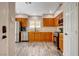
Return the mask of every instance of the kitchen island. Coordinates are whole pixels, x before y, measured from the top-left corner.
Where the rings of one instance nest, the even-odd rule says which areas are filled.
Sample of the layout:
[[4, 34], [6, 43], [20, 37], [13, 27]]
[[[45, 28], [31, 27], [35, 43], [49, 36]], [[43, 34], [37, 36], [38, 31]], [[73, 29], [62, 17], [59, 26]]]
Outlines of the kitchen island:
[[55, 35], [51, 32], [28, 32], [29, 43], [30, 42], [52, 42], [53, 40], [53, 35]]

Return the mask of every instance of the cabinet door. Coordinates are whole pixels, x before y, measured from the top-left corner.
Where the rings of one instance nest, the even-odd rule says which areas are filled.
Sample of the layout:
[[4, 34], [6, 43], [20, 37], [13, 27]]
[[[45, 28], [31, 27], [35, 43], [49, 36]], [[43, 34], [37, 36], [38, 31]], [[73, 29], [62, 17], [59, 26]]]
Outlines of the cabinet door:
[[17, 19], [15, 20], [20, 22], [20, 26], [25, 27], [29, 26], [28, 25], [28, 19], [26, 18], [15, 18]]
[[54, 20], [55, 19], [51, 18], [49, 20], [49, 26], [52, 27], [54, 26]]
[[40, 41], [43, 42], [44, 40], [44, 32], [40, 32]]
[[29, 32], [28, 37], [29, 35], [29, 41], [32, 42], [36, 39], [33, 37], [35, 37], [35, 33], [33, 32]]
[[41, 41], [40, 40], [40, 32], [35, 32], [35, 37], [34, 41], [37, 42]]
[[49, 27], [49, 19], [47, 18], [43, 18], [43, 26], [47, 27], [48, 25]]
[[28, 18], [22, 18], [21, 21], [22, 23], [22, 27], [27, 27], [28, 20], [26, 19]]
[[46, 27], [53, 27], [54, 25], [54, 19], [52, 18], [43, 18], [43, 25]]
[[62, 52], [63, 52], [63, 33], [60, 33], [59, 36], [59, 47]]
[[63, 52], [63, 42], [62, 38], [60, 38], [59, 43], [59, 47], [62, 52]]
[[55, 19], [54, 17], [54, 26], [59, 26], [59, 20], [57, 16]]

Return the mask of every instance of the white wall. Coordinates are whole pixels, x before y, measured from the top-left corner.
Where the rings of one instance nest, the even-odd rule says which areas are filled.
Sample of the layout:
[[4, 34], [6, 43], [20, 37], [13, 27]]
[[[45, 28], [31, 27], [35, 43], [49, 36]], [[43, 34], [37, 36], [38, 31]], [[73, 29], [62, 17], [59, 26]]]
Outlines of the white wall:
[[[79, 19], [78, 21], [78, 57], [79, 55]], [[78, 20], [79, 18], [79, 2], [78, 4]]]
[[41, 32], [56, 32], [57, 30], [57, 28], [55, 27], [41, 27], [43, 28], [37, 29]]
[[7, 15], [9, 15], [8, 20], [9, 24], [8, 22], [9, 29], [9, 33], [8, 31], [9, 34], [8, 45], [8, 55], [15, 55], [15, 51], [16, 53], [15, 48], [16, 50], [15, 41], [15, 3], [10, 3], [12, 2], [8, 3], [9, 10], [9, 14]]
[[79, 21], [78, 23], [79, 20], [78, 15], [79, 8], [78, 10], [78, 3], [76, 2], [75, 1], [76, 5], [75, 10], [73, 11], [77, 11], [73, 14], [75, 15], [74, 18], [75, 21], [73, 21], [74, 24], [73, 25], [74, 31], [73, 29], [74, 34], [73, 32], [74, 42], [74, 46], [72, 47], [76, 48], [74, 50], [74, 55], [78, 56], [78, 49], [79, 51], [78, 46], [78, 42], [79, 44], [78, 40], [79, 40], [78, 35], [79, 33], [78, 34], [79, 29], [78, 28], [79, 24], [78, 26]]

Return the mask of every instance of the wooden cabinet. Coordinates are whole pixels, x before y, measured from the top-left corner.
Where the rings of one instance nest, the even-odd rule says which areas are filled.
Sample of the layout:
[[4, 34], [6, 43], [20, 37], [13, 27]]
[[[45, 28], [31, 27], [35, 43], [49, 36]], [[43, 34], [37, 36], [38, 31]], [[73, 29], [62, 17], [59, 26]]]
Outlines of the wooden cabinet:
[[59, 22], [58, 18], [54, 18], [54, 25], [55, 27], [59, 26]]
[[21, 22], [21, 18], [16, 18], [16, 22], [17, 21]]
[[62, 52], [63, 52], [63, 33], [59, 33], [59, 47]]
[[24, 27], [27, 27], [28, 26], [28, 22], [27, 18], [22, 18], [21, 23], [23, 24], [20, 26]]
[[41, 41], [40, 38], [40, 33], [38, 32], [33, 33], [35, 34], [34, 38], [35, 37], [34, 41], [37, 41], [35, 42], [40, 41]]
[[59, 14], [56, 18], [58, 20], [59, 26], [63, 26], [63, 12]]
[[52, 37], [53, 36], [52, 32], [29, 32], [29, 41], [32, 42], [51, 42], [53, 40]]
[[35, 37], [35, 32], [29, 32], [28, 35], [29, 41], [32, 42], [34, 41]]
[[61, 13], [54, 18], [43, 18], [43, 26], [46, 27], [53, 27], [62, 26], [63, 24], [63, 12]]
[[15, 18], [17, 19], [15, 20], [20, 22], [20, 26], [23, 27], [27, 27], [28, 25], [28, 19], [26, 18]]
[[43, 18], [43, 26], [46, 26], [44, 27], [49, 26], [49, 20], [47, 18]]
[[43, 26], [46, 27], [50, 27], [54, 26], [54, 19], [52, 18], [43, 18]]

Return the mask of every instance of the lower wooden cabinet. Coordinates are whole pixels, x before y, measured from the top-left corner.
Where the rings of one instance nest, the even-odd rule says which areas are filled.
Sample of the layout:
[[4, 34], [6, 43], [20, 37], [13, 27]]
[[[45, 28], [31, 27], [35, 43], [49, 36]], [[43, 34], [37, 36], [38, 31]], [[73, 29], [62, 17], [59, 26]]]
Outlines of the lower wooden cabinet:
[[52, 35], [53, 37], [53, 33], [51, 32], [29, 32], [29, 41], [32, 42], [51, 42], [53, 40]]
[[33, 32], [29, 32], [28, 34], [28, 38], [30, 42], [33, 42], [35, 38], [35, 33]]
[[63, 52], [63, 33], [59, 33], [59, 47], [62, 52]]

